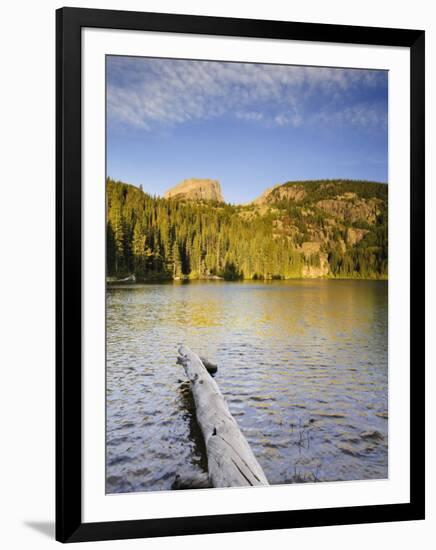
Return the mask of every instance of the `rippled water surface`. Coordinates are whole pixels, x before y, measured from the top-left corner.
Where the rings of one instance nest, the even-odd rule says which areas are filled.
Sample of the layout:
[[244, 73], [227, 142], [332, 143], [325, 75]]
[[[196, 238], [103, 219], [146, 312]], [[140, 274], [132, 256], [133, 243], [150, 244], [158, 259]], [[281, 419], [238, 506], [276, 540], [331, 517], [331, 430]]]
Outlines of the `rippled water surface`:
[[308, 280], [300, 281], [257, 283], [203, 282], [109, 287], [107, 296], [107, 492], [169, 490], [176, 474], [194, 475], [207, 469], [205, 453], [183, 367], [176, 364], [178, 343], [184, 343], [220, 366], [215, 378], [233, 414], [272, 484], [303, 482], [387, 478], [388, 457], [387, 282], [369, 281]]

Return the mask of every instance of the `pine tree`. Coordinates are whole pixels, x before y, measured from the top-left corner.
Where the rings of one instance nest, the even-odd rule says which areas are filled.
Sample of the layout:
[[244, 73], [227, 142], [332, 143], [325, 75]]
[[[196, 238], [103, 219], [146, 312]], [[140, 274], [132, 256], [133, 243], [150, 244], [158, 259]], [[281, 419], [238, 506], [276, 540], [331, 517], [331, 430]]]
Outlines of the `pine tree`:
[[141, 222], [137, 221], [134, 228], [133, 237], [132, 249], [134, 260], [134, 267], [136, 276], [140, 278], [145, 276], [145, 272], [146, 264], [145, 266], [146, 254], [146, 238], [143, 227]]
[[173, 278], [176, 279], [176, 278], [180, 278], [182, 274], [182, 264], [180, 251], [179, 246], [176, 241], [173, 244], [172, 258], [173, 270]]
[[115, 259], [114, 263], [115, 273], [119, 274], [119, 271], [122, 271], [125, 265], [124, 256], [125, 234], [124, 229], [124, 225], [122, 215], [121, 205], [116, 202], [113, 208], [112, 215], [112, 224], [114, 241], [115, 253]]

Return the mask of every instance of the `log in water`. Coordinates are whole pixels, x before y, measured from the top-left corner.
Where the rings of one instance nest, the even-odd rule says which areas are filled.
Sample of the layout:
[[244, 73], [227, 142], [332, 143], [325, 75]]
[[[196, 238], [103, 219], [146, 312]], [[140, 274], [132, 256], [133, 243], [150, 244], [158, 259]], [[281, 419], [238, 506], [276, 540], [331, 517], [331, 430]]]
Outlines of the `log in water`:
[[196, 416], [204, 438], [208, 462], [209, 480], [212, 487], [248, 486], [269, 485], [268, 481], [262, 469], [229, 409], [215, 381], [210, 375], [199, 356], [185, 346], [180, 346], [178, 362], [182, 364], [191, 383], [191, 389], [196, 407]]

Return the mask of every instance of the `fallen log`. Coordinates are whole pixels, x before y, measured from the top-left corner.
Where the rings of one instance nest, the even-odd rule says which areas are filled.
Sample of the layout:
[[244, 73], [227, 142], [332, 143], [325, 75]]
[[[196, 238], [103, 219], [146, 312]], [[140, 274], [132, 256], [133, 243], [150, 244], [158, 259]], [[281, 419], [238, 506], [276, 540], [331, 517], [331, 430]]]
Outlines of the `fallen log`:
[[136, 278], [135, 274], [131, 274], [125, 278], [117, 279], [114, 277], [107, 277], [106, 281], [111, 284], [130, 283], [134, 283], [136, 282]]
[[191, 383], [191, 389], [196, 407], [196, 417], [204, 438], [207, 453], [209, 480], [212, 487], [249, 486], [268, 485], [268, 481], [260, 465], [256, 459], [248, 443], [230, 412], [226, 403], [215, 381], [210, 375], [199, 356], [185, 346], [180, 346], [178, 362], [183, 365], [187, 376]]

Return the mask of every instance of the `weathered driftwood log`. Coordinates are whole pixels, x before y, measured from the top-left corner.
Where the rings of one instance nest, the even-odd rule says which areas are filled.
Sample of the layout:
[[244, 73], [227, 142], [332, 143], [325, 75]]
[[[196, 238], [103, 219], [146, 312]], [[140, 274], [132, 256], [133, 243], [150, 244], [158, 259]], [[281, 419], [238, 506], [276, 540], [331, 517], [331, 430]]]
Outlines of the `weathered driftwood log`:
[[180, 346], [179, 351], [179, 362], [183, 365], [190, 383], [196, 407], [196, 416], [204, 438], [207, 452], [209, 478], [212, 487], [246, 486], [269, 485], [266, 477], [260, 465], [257, 461], [248, 443], [230, 412], [226, 403], [214, 379], [210, 376], [198, 355], [185, 346]]

